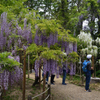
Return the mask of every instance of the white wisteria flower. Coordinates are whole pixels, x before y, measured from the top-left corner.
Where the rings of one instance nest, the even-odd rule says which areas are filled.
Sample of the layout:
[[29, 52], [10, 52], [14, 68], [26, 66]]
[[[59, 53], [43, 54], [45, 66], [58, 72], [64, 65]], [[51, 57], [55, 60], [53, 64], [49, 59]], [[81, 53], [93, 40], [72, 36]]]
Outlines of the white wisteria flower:
[[100, 45], [100, 38], [98, 36], [97, 39], [96, 38], [95, 42]]
[[90, 33], [86, 33], [81, 31], [79, 35], [78, 34], [78, 38], [82, 41], [83, 41], [88, 45], [92, 45], [92, 38]]
[[[78, 34], [78, 38], [82, 41], [83, 41], [87, 44], [87, 48], [82, 49], [81, 51], [82, 55], [86, 55], [86, 53], [89, 54], [91, 54], [95, 56], [97, 55], [98, 47], [95, 45], [91, 45], [93, 44], [91, 43], [95, 41], [93, 40], [90, 33], [86, 33], [81, 31], [79, 35]], [[98, 43], [100, 43], [100, 38], [97, 38], [96, 41]]]

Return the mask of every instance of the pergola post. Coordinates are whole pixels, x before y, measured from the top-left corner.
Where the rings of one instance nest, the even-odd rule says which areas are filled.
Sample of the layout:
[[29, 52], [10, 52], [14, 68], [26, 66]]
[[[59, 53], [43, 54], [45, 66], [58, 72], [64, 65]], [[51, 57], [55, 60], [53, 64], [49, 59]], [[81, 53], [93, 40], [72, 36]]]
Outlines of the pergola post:
[[23, 73], [23, 99], [21, 100], [25, 100], [25, 89], [26, 77], [26, 52], [24, 50], [24, 60]]

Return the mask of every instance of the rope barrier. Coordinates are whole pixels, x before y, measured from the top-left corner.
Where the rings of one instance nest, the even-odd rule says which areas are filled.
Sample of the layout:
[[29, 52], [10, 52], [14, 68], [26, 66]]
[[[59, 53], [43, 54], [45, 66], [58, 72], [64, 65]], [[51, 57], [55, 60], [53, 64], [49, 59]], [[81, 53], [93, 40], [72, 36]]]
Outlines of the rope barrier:
[[48, 99], [50, 95], [49, 95], [44, 99], [47, 100]]
[[49, 90], [49, 87], [48, 89], [41, 93], [42, 94], [37, 95], [34, 97], [31, 98], [33, 99], [43, 94]]

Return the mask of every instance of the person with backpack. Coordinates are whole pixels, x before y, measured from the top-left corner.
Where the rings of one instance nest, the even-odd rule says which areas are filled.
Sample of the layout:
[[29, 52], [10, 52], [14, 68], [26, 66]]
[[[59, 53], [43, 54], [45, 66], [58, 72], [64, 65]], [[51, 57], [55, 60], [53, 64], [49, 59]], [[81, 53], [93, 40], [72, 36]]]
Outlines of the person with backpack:
[[83, 67], [82, 68], [85, 73], [86, 77], [86, 82], [85, 89], [87, 92], [91, 92], [91, 90], [89, 88], [90, 81], [91, 75], [91, 70], [94, 68], [90, 66], [92, 65], [91, 64], [90, 60], [92, 56], [93, 55], [89, 54], [87, 56], [87, 61], [86, 59], [83, 63]]

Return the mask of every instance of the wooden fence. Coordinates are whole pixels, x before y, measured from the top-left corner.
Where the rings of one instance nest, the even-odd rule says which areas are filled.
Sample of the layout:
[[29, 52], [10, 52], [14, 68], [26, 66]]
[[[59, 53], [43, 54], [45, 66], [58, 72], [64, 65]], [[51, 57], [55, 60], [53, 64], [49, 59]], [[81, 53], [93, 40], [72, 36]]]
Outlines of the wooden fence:
[[[43, 92], [33, 97], [32, 96], [28, 96], [28, 100], [36, 100], [34, 99], [42, 95], [42, 100], [50, 100], [51, 92], [51, 88], [49, 84], [48, 87], [44, 92]], [[47, 96], [45, 97], [43, 97], [46, 92], [47, 92]]]

